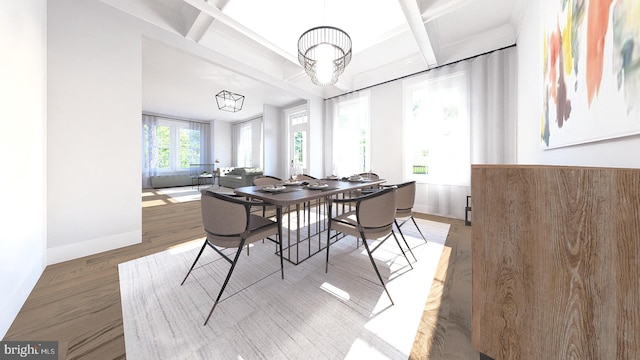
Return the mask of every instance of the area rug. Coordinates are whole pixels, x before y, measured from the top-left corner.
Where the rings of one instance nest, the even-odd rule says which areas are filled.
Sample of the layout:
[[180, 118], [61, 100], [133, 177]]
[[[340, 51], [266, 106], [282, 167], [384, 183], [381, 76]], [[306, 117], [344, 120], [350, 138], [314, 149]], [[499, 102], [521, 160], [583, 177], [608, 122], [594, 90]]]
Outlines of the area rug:
[[393, 306], [380, 285], [363, 246], [351, 237], [344, 237], [331, 246], [329, 269], [325, 274], [325, 255], [324, 251], [297, 265], [285, 262], [285, 280], [281, 279], [275, 245], [269, 241], [256, 243], [242, 254], [223, 297], [207, 326], [202, 326], [230, 266], [211, 249], [206, 249], [198, 264], [184, 284], [180, 286], [202, 243], [202, 239], [156, 254], [119, 264], [119, 271], [126, 353], [128, 359], [408, 359], [410, 352], [449, 228], [448, 224], [416, 219], [428, 242], [424, 242], [411, 222], [402, 227], [417, 262], [408, 254], [413, 270], [391, 238], [373, 253], [393, 301]]
[[196, 186], [188, 186], [167, 188], [157, 189], [158, 194], [165, 195], [169, 197], [175, 202], [184, 202], [200, 200], [201, 194], [200, 190], [207, 189], [211, 189], [212, 191], [233, 194], [233, 189], [222, 187], [215, 185], [213, 186], [207, 185], [198, 187]]

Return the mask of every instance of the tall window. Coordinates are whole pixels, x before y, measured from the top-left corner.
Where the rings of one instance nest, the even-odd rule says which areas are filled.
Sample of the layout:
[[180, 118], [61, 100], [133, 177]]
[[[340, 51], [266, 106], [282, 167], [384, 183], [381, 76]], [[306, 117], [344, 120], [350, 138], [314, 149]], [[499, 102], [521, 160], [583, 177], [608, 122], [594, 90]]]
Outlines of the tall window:
[[[202, 145], [206, 143], [203, 138], [204, 135], [202, 129], [193, 129], [193, 125], [188, 122], [161, 119], [157, 119], [157, 124], [144, 123], [142, 128], [144, 141], [143, 148], [143, 166], [148, 169], [154, 169], [159, 172], [189, 171], [191, 164], [197, 164], [206, 162], [205, 156], [206, 152]], [[206, 126], [206, 124], [198, 124]]]
[[309, 166], [309, 158], [308, 154], [309, 150], [309, 135], [308, 112], [305, 105], [285, 112], [289, 123], [288, 125], [289, 133], [289, 145], [290, 174], [292, 175], [296, 173], [307, 173]]
[[333, 129], [333, 173], [341, 176], [345, 176], [370, 171], [370, 167], [371, 161], [370, 156], [371, 152], [370, 139], [370, 106], [368, 93], [362, 91], [358, 97], [338, 101], [335, 111]]
[[405, 177], [420, 182], [437, 184], [458, 185], [469, 185], [470, 179], [470, 140], [467, 80], [464, 71], [431, 79], [411, 83], [405, 87], [405, 98], [406, 102], [405, 117], [406, 124], [405, 145]]
[[201, 143], [200, 139], [201, 135], [200, 130], [188, 129], [181, 128], [179, 131], [180, 137], [179, 136], [180, 156], [180, 168], [188, 168], [190, 164], [195, 164], [200, 163], [201, 155]]

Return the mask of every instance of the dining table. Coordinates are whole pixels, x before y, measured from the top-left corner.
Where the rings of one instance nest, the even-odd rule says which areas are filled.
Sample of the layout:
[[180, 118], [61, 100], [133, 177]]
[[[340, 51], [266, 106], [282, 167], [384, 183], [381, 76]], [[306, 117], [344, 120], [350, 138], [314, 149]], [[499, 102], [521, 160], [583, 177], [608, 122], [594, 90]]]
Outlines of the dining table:
[[[326, 248], [326, 242], [323, 242], [321, 235], [323, 224], [326, 230], [326, 222], [331, 214], [322, 214], [321, 206], [332, 197], [340, 196], [345, 197], [359, 191], [376, 188], [387, 180], [383, 179], [364, 179], [359, 180], [335, 179], [323, 179], [293, 182], [284, 181], [280, 184], [265, 186], [248, 186], [234, 189], [236, 195], [259, 200], [274, 205], [276, 209], [276, 218], [280, 234], [283, 234], [283, 209], [288, 209], [287, 214], [288, 221], [287, 232], [287, 245], [282, 248], [284, 259], [296, 265], [316, 254]], [[302, 238], [301, 218], [299, 214], [301, 205], [309, 204], [316, 200], [316, 222], [312, 225], [310, 217], [306, 227], [308, 236]], [[292, 239], [291, 213], [294, 206], [296, 210], [295, 239]], [[312, 239], [316, 234], [319, 240], [312, 247]], [[306, 242], [306, 247], [301, 246]]]

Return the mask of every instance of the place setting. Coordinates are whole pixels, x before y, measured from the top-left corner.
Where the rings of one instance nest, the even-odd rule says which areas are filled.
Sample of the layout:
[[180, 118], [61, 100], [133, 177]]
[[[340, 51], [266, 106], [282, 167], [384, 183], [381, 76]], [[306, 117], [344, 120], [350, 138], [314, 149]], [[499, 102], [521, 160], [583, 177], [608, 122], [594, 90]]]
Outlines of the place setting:
[[283, 193], [296, 191], [300, 189], [299, 187], [295, 187], [276, 184], [275, 185], [271, 185], [265, 186], [260, 189], [260, 191], [270, 193]]

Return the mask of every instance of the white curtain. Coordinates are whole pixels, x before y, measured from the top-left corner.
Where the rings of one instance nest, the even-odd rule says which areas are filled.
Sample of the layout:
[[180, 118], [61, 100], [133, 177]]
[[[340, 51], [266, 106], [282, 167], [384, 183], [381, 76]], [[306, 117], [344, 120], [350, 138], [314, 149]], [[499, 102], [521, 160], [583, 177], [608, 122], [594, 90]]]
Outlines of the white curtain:
[[470, 194], [470, 164], [475, 163], [515, 163], [516, 155], [516, 83], [516, 49], [512, 47], [434, 70], [428, 72], [426, 76], [430, 79], [447, 76], [459, 72], [465, 72], [468, 100], [469, 136], [469, 158], [465, 169], [460, 169], [466, 179], [465, 183], [454, 181], [441, 181], [418, 184], [416, 199], [416, 209], [428, 213], [461, 219], [465, 217], [466, 196]]
[[[444, 170], [440, 172], [446, 176], [433, 176], [418, 183], [415, 207], [416, 211], [462, 219], [465, 215], [466, 196], [470, 194], [470, 164], [475, 163], [515, 163], [516, 155], [516, 75], [517, 58], [515, 46], [471, 59], [438, 68], [401, 80], [405, 99], [403, 104], [394, 103], [389, 106], [398, 106], [397, 112], [406, 116], [408, 112], [406, 108], [407, 87], [422, 81], [451, 78], [455, 74], [464, 74], [464, 93], [466, 134], [460, 133], [448, 143], [440, 142], [445, 155], [432, 153], [428, 155], [439, 156], [443, 160], [438, 163], [443, 170], [452, 165], [447, 162], [446, 152], [464, 148], [467, 154], [456, 153], [456, 162], [465, 161], [457, 170]], [[366, 90], [327, 100], [325, 104], [325, 131], [324, 168], [325, 174], [331, 174], [336, 168], [337, 151], [342, 148], [340, 144], [354, 137], [352, 133], [335, 133], [339, 104], [360, 98], [371, 91]], [[393, 173], [379, 173], [382, 177], [405, 181], [411, 178], [412, 166], [407, 165], [406, 159], [412, 155], [407, 148], [400, 145], [412, 140], [405, 129], [403, 137], [390, 139], [394, 145], [385, 149], [389, 157], [401, 162], [403, 170], [402, 175], [395, 172], [399, 167], [389, 166]], [[371, 113], [371, 103], [368, 108], [362, 110], [365, 115]], [[447, 87], [447, 81], [439, 82], [438, 86]], [[380, 109], [381, 104], [376, 104], [372, 107]], [[376, 92], [373, 96], [379, 96], [381, 92]], [[395, 121], [391, 118], [382, 121]], [[378, 122], [372, 126], [381, 126]]]
[[[211, 146], [210, 125], [205, 123], [189, 121], [189, 129], [199, 131], [200, 135], [200, 164], [212, 164], [211, 151], [210, 152]], [[211, 168], [206, 168], [202, 171], [206, 170], [211, 171]]]
[[234, 124], [232, 127], [233, 144], [232, 149], [232, 158], [234, 162], [231, 166], [244, 167], [254, 167], [263, 168], [263, 117], [254, 119]]
[[343, 177], [364, 172], [371, 170], [370, 117], [370, 95], [368, 91], [360, 91], [328, 100], [325, 104], [326, 121], [325, 126], [325, 135], [332, 140], [324, 143], [332, 146], [325, 146], [325, 174], [337, 175]]
[[516, 150], [517, 84], [517, 54], [515, 46], [483, 56], [478, 57], [470, 61], [471, 139], [471, 162], [475, 164], [514, 164], [516, 160]]
[[[171, 159], [169, 167], [163, 169], [163, 174], [174, 173], [182, 173], [188, 170], [181, 169], [180, 160], [180, 151], [181, 146], [176, 139], [180, 139], [180, 129], [196, 130], [200, 133], [199, 155], [199, 159], [193, 159], [193, 163], [207, 164], [211, 164], [211, 136], [209, 124], [157, 115], [147, 114], [142, 114], [142, 130], [141, 128], [142, 144], [141, 154], [142, 162], [142, 187], [145, 188], [151, 187], [150, 178], [158, 175], [158, 169], [160, 158], [158, 147], [158, 140], [157, 127], [161, 126], [170, 128], [172, 141], [170, 145]], [[211, 167], [203, 167], [197, 171], [212, 171]]]
[[157, 162], [158, 160], [157, 145], [155, 126], [157, 126], [158, 120], [156, 116], [142, 114], [142, 127], [141, 131], [142, 141], [141, 140], [142, 147], [141, 151], [142, 153], [142, 188], [147, 188], [151, 187], [150, 177], [157, 175]]

